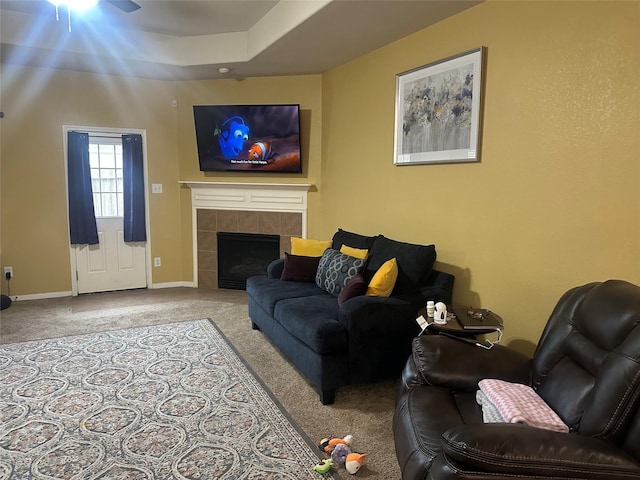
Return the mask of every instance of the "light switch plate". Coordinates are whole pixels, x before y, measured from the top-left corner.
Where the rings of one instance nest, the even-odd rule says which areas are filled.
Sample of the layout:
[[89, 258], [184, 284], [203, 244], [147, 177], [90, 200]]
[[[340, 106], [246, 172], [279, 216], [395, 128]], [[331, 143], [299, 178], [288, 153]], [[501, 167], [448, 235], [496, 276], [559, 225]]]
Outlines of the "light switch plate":
[[161, 184], [152, 184], [152, 193], [161, 194], [163, 191], [163, 185]]

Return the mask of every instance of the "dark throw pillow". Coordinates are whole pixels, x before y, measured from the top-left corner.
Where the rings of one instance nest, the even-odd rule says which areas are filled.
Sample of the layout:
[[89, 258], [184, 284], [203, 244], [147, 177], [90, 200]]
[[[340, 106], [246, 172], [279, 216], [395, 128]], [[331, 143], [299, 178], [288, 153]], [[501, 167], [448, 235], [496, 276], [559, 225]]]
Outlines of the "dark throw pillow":
[[349, 280], [345, 287], [341, 290], [338, 296], [338, 303], [340, 307], [342, 304], [348, 300], [357, 296], [361, 296], [365, 294], [367, 290], [368, 285], [364, 278], [361, 274], [357, 274]]
[[366, 271], [363, 273], [365, 280], [369, 281], [380, 267], [388, 260], [395, 257], [398, 265], [398, 277], [392, 295], [397, 295], [410, 292], [424, 286], [436, 260], [436, 252], [435, 245], [423, 245], [406, 243], [393, 240], [380, 235], [376, 239], [373, 246], [369, 251], [369, 256]]
[[280, 280], [289, 281], [307, 282], [311, 283], [315, 282], [318, 267], [321, 257], [317, 257], [294, 255], [285, 252], [284, 266]]
[[360, 273], [366, 260], [349, 256], [333, 249], [326, 249], [322, 256], [317, 271], [315, 280], [318, 287], [337, 297], [351, 279], [356, 275]]

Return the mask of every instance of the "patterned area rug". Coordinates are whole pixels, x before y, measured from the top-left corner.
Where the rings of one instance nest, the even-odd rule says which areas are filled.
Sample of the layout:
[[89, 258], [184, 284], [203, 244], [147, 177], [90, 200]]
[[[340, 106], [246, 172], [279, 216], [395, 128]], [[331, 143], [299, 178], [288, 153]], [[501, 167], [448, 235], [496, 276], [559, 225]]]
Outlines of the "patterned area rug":
[[290, 421], [265, 387], [252, 373], [209, 319], [38, 341], [0, 345], [0, 479], [127, 479], [131, 480], [192, 479], [279, 479], [296, 480], [321, 478], [312, 469], [319, 459], [316, 449]]

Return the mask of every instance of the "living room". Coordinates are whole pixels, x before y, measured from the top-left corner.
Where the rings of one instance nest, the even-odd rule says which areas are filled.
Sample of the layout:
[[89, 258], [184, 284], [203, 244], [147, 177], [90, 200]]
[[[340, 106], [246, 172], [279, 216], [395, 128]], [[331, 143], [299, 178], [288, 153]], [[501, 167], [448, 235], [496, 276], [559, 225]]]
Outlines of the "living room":
[[[150, 195], [149, 220], [152, 257], [162, 257], [162, 266], [152, 268], [153, 287], [190, 285], [194, 282], [191, 190], [179, 181], [309, 183], [307, 237], [327, 240], [339, 228], [370, 235], [382, 234], [401, 241], [437, 245], [437, 268], [455, 275], [454, 303], [492, 309], [505, 320], [503, 343], [530, 354], [560, 294], [575, 286], [613, 278], [640, 284], [640, 89], [640, 2], [598, 2], [487, 1], [331, 70], [319, 74], [236, 79], [170, 81], [3, 64], [1, 92], [3, 118], [1, 122], [2, 213], [1, 226], [2, 265], [12, 265], [15, 275], [10, 284], [12, 297], [41, 298], [70, 294], [72, 279], [68, 232], [62, 125], [86, 125], [147, 130], [148, 184], [163, 184], [163, 195]], [[396, 74], [482, 46], [486, 47], [485, 82], [481, 128], [480, 162], [470, 163], [399, 166], [393, 165], [394, 95]], [[201, 172], [198, 167], [192, 105], [255, 103], [300, 103], [302, 114], [303, 173], [269, 176]], [[2, 280], [2, 293], [8, 293], [6, 281]]]
[[[573, 285], [615, 277], [639, 282], [640, 208], [638, 181], [638, 93], [635, 80], [638, 70], [638, 2], [486, 2], [321, 75], [172, 82], [3, 64], [2, 105], [2, 264], [14, 266], [11, 295], [22, 296], [69, 292], [71, 283], [62, 148], [62, 124], [145, 128], [148, 136], [148, 182], [164, 184], [164, 194], [152, 196], [149, 204], [152, 257], [162, 257], [162, 266], [153, 269], [153, 285], [193, 282], [190, 191], [178, 181], [267, 182], [310, 183], [307, 237], [328, 239], [338, 227], [367, 234], [382, 233], [397, 240], [436, 244], [440, 268], [456, 275], [454, 302], [494, 309], [506, 320], [505, 341], [535, 342], [558, 295]], [[479, 163], [397, 166], [392, 163], [395, 74], [480, 46], [487, 46], [486, 82]], [[302, 112], [303, 173], [265, 178], [228, 173], [204, 174], [198, 168], [192, 105], [216, 103], [300, 103]]]

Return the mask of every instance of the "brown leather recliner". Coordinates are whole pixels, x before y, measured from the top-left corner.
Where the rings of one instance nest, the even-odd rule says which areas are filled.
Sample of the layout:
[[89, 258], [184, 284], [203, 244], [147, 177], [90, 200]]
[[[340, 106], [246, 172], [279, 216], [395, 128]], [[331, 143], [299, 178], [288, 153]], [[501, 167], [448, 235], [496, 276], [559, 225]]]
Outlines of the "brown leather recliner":
[[[573, 288], [562, 296], [551, 315], [532, 359], [500, 345], [487, 350], [440, 335], [424, 335], [414, 339], [413, 352], [404, 370], [393, 423], [396, 452], [404, 480], [427, 479], [603, 479], [640, 479], [640, 287], [619, 279]], [[570, 428], [570, 433], [561, 433], [514, 423], [483, 423], [481, 409], [475, 399], [479, 380], [493, 378], [530, 385]]]

